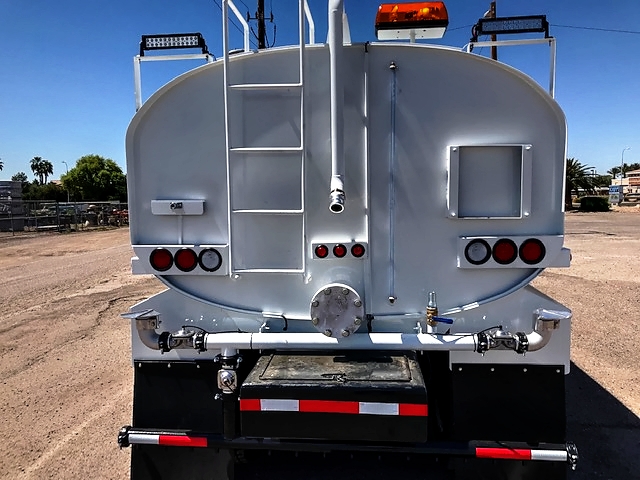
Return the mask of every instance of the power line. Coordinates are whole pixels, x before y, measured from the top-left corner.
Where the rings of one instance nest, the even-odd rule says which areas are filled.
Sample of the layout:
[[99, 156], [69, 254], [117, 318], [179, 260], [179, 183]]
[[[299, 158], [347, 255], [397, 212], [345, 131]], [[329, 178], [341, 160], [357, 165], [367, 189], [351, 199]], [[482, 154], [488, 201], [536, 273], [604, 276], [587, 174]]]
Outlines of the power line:
[[[232, 17], [228, 17], [230, 22], [238, 31], [244, 35], [244, 30], [239, 26], [235, 23]], [[222, 13], [222, 7], [218, 1], [217, 0], [213, 0], [214, 3], [219, 9]], [[257, 48], [257, 45], [254, 40], [250, 38], [249, 38], [251, 45], [252, 43], [253, 47]]]
[[636, 34], [640, 35], [640, 31], [627, 30], [615, 29], [600, 28], [594, 27], [588, 27], [568, 25], [549, 24], [554, 27], [565, 28], [577, 29], [588, 30], [608, 32], [615, 33]]
[[461, 26], [460, 27], [450, 28], [447, 29], [448, 32], [459, 30], [461, 29], [473, 27], [473, 25], [471, 24], [467, 25]]

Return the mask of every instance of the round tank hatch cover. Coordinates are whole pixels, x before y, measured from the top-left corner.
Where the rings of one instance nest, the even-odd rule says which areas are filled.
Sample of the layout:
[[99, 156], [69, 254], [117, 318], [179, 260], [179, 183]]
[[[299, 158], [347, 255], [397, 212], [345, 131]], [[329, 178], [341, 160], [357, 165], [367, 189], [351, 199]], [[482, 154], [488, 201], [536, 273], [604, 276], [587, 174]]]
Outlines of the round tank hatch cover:
[[314, 326], [321, 332], [328, 336], [336, 338], [345, 338], [356, 332], [363, 322], [364, 314], [364, 305], [358, 293], [348, 285], [336, 283], [326, 285], [316, 292], [310, 302], [310, 315]]

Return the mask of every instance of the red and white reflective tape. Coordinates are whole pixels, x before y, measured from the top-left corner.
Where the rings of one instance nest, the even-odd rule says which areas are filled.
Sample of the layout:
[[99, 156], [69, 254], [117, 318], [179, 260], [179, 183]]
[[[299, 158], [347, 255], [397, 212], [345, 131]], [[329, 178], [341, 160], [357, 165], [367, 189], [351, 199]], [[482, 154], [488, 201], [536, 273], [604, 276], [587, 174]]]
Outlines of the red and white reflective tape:
[[492, 448], [484, 447], [476, 447], [476, 458], [482, 458], [499, 459], [522, 460], [556, 461], [566, 462], [568, 459], [568, 455], [566, 450], [551, 450], [529, 449]]
[[140, 444], [157, 445], [170, 446], [193, 447], [207, 447], [207, 437], [197, 437], [185, 435], [147, 434], [142, 434], [130, 433], [128, 439], [130, 444]]
[[358, 414], [392, 416], [428, 416], [428, 404], [395, 403], [318, 400], [276, 399], [240, 399], [240, 410], [247, 412], [251, 411], [270, 412], [292, 412], [315, 413]]

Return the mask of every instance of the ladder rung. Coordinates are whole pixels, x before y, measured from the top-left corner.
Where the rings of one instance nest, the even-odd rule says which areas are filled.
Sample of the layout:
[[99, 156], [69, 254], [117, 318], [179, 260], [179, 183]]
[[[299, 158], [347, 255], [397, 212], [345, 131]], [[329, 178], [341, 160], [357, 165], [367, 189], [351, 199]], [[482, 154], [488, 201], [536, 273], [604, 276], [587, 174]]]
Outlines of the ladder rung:
[[229, 152], [240, 153], [294, 153], [303, 151], [303, 147], [237, 147], [235, 148], [231, 148]]
[[258, 83], [256, 84], [235, 84], [229, 85], [229, 89], [240, 90], [277, 90], [295, 88], [301, 88], [303, 84], [299, 83], [275, 83], [271, 84], [267, 83]]
[[304, 273], [304, 269], [292, 269], [258, 268], [253, 269], [234, 269], [234, 273], [275, 273], [296, 274], [300, 274]]
[[232, 210], [232, 213], [254, 214], [275, 215], [290, 215], [303, 214], [305, 210], [299, 209], [246, 209], [239, 209], [235, 210]]

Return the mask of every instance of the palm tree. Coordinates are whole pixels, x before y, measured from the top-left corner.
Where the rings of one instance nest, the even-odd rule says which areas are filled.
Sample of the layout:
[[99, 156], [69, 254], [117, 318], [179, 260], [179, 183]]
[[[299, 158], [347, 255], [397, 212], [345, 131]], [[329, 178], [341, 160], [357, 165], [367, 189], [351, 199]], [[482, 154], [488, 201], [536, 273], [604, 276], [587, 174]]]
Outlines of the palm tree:
[[34, 175], [38, 177], [41, 185], [43, 183], [43, 179], [42, 164], [43, 161], [42, 157], [36, 156], [31, 159], [30, 163], [30, 167]]
[[565, 210], [570, 210], [573, 208], [572, 203], [572, 192], [578, 195], [579, 189], [583, 189], [586, 193], [590, 194], [595, 193], [594, 183], [594, 179], [590, 172], [592, 171], [592, 167], [584, 165], [574, 158], [567, 158], [566, 161], [565, 194]]
[[44, 177], [44, 184], [46, 184], [48, 179], [48, 175], [53, 175], [53, 165], [50, 161], [46, 160], [42, 160], [42, 168], [41, 172]]
[[40, 184], [42, 185], [47, 184], [48, 176], [53, 174], [53, 164], [49, 161], [42, 158], [43, 157], [35, 156], [30, 162], [32, 171], [39, 179]]

